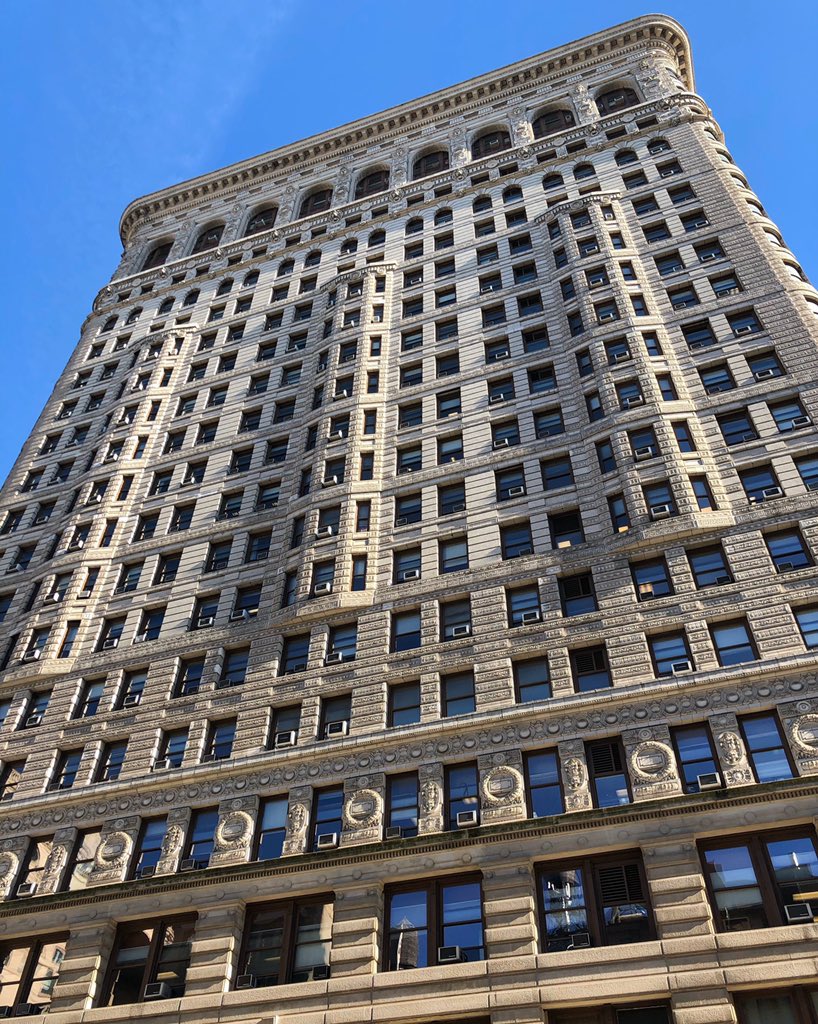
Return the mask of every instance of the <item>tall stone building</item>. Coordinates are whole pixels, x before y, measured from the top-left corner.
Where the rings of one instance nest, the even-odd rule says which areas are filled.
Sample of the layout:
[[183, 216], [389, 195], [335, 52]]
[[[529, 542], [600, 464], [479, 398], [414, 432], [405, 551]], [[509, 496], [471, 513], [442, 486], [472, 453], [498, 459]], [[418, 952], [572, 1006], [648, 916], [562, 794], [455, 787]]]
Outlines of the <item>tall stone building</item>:
[[123, 262], [96, 299], [77, 346], [0, 496], [0, 611], [2, 615], [0, 850], [0, 1017], [46, 1012], [55, 1024], [144, 1020], [161, 1024], [545, 1024], [815, 1024], [817, 952], [818, 552], [817, 296], [733, 159], [706, 103], [695, 94], [688, 39], [673, 20], [651, 15], [134, 202], [122, 217]]

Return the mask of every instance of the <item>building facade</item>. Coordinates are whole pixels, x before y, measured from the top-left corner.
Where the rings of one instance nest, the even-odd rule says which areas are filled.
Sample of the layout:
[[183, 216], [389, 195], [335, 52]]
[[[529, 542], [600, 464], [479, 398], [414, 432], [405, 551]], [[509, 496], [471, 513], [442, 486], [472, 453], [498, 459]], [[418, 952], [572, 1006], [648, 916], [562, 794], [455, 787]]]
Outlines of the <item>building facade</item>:
[[652, 15], [134, 202], [122, 217], [123, 261], [95, 301], [76, 348], [0, 495], [0, 891], [0, 1017], [46, 1013], [57, 1024], [127, 1021], [257, 1024], [721, 1024], [815, 1024], [818, 891], [818, 598], [814, 560], [818, 547], [818, 298], [732, 157], [706, 103], [695, 94], [688, 40], [673, 20]]

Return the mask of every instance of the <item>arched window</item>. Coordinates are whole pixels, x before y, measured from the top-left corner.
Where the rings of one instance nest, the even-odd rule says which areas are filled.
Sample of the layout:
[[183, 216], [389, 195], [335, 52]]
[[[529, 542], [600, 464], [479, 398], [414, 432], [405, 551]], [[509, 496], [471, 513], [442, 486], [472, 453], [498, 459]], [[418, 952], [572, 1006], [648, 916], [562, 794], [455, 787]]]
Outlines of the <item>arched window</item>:
[[306, 196], [301, 204], [300, 213], [300, 217], [307, 217], [324, 211], [330, 208], [332, 199], [332, 189], [324, 188], [313, 192]]
[[385, 191], [389, 186], [390, 175], [388, 169], [376, 169], [365, 174], [358, 180], [355, 190], [355, 199], [361, 199]]
[[491, 197], [487, 195], [483, 195], [476, 198], [473, 203], [473, 213], [480, 213], [492, 208], [492, 201]]
[[552, 173], [545, 176], [542, 182], [542, 186], [545, 191], [554, 190], [564, 185], [564, 178], [558, 173]]
[[258, 270], [253, 270], [246, 275], [242, 283], [243, 288], [255, 286], [259, 279], [260, 274]]
[[358, 240], [353, 238], [354, 239], [348, 239], [344, 241], [341, 247], [341, 255], [347, 255], [356, 254], [358, 247]]
[[221, 296], [229, 293], [233, 286], [233, 279], [224, 279], [220, 284], [217, 290], [216, 295]]
[[294, 266], [294, 260], [290, 259], [282, 261], [277, 273], [277, 277], [282, 277], [292, 273]]
[[638, 161], [637, 154], [631, 149], [624, 149], [616, 153], [615, 159], [618, 166], [625, 166]]
[[200, 293], [198, 289], [194, 289], [187, 294], [183, 302], [183, 306], [187, 307], [195, 304], [198, 300]]
[[518, 186], [510, 186], [502, 192], [502, 198], [505, 205], [522, 201], [523, 197], [522, 189]]
[[320, 250], [314, 250], [309, 252], [305, 258], [304, 265], [306, 267], [311, 267], [318, 266], [321, 261], [322, 255]]
[[135, 323], [141, 315], [142, 311], [142, 307], [136, 307], [129, 313], [125, 321], [126, 325]]
[[149, 253], [143, 265], [143, 270], [145, 270], [161, 266], [165, 263], [170, 253], [173, 242], [163, 242], [154, 246]]
[[108, 318], [103, 325], [100, 332], [107, 332], [113, 329], [117, 322], [118, 317], [115, 315]]
[[799, 266], [795, 263], [788, 260], [784, 260], [783, 263], [788, 275], [797, 281], [806, 283], [807, 279]]
[[583, 163], [575, 166], [573, 173], [575, 180], [584, 180], [595, 176], [596, 172], [592, 164], [588, 163]]
[[663, 138], [657, 138], [650, 141], [647, 146], [648, 152], [652, 155], [657, 155], [665, 151], [669, 151], [671, 147], [667, 140]]
[[381, 229], [371, 232], [368, 241], [368, 247], [371, 248], [381, 246], [385, 244], [385, 231]]
[[164, 300], [159, 307], [158, 312], [159, 315], [165, 315], [171, 311], [174, 303], [174, 297], [169, 297]]
[[637, 105], [639, 101], [637, 94], [631, 87], [618, 87], [606, 91], [597, 97], [596, 102], [599, 113], [603, 116]]
[[416, 180], [437, 173], [448, 170], [450, 165], [448, 152], [444, 150], [436, 150], [422, 155], [415, 160], [412, 171], [412, 180]]
[[273, 227], [277, 216], [278, 208], [273, 205], [261, 209], [252, 214], [247, 223], [244, 234], [245, 237], [267, 230]]
[[405, 230], [405, 234], [409, 235], [423, 231], [423, 220], [420, 218], [413, 218], [406, 223]]
[[473, 160], [480, 159], [511, 148], [511, 140], [508, 131], [501, 129], [495, 129], [479, 136], [473, 141], [471, 151]]
[[440, 226], [451, 223], [453, 219], [453, 211], [449, 208], [442, 208], [436, 212], [434, 219], [434, 226]]
[[572, 110], [563, 108], [542, 112], [532, 123], [532, 127], [536, 140], [574, 126], [576, 122]]
[[197, 238], [192, 250], [192, 254], [196, 254], [207, 251], [216, 247], [220, 242], [224, 229], [224, 224], [212, 225], [204, 229]]

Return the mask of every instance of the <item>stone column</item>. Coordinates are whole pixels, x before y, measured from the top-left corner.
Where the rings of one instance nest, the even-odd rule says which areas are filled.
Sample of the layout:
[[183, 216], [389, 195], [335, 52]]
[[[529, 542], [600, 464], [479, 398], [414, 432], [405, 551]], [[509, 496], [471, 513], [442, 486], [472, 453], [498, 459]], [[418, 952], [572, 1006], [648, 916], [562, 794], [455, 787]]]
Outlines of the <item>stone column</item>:
[[307, 849], [308, 833], [313, 795], [312, 787], [301, 787], [290, 790], [286, 833], [283, 845], [282, 856], [291, 856], [305, 853]]
[[344, 787], [343, 826], [341, 841], [341, 846], [350, 846], [381, 841], [383, 833], [384, 812], [386, 788], [386, 776], [382, 773], [373, 774], [345, 780]]
[[622, 737], [625, 750], [634, 803], [683, 793], [671, 742], [669, 726], [661, 726], [626, 731]]
[[333, 977], [346, 977], [354, 975], [371, 975], [377, 971], [379, 952], [379, 924], [383, 916], [383, 899], [381, 887], [347, 888], [336, 894], [333, 911], [331, 968]]
[[51, 851], [46, 861], [45, 867], [39, 881], [37, 891], [39, 895], [50, 894], [60, 890], [63, 877], [71, 852], [77, 840], [79, 833], [78, 829], [74, 827], [60, 829], [55, 832]]
[[700, 858], [694, 843], [687, 841], [670, 840], [651, 844], [644, 849], [644, 865], [658, 936], [662, 941], [666, 954], [697, 955], [715, 949], [710, 909], [706, 893]]
[[105, 910], [91, 910], [86, 912], [84, 920], [72, 924], [49, 1013], [51, 1018], [62, 1011], [77, 1013], [90, 1007], [90, 1002], [98, 993], [104, 971], [113, 948], [116, 932], [116, 922], [104, 920]]
[[123, 819], [117, 819], [104, 823], [101, 831], [102, 839], [96, 853], [93, 867], [88, 880], [89, 886], [124, 881], [134, 848], [138, 840], [141, 820], [137, 815]]
[[444, 773], [442, 764], [436, 763], [419, 766], [419, 806], [418, 835], [440, 832], [444, 830], [443, 802], [444, 798]]
[[186, 976], [185, 997], [200, 996], [218, 996], [224, 989], [230, 966], [235, 962], [235, 954], [241, 944], [242, 932], [245, 915], [244, 904], [232, 905], [217, 904], [198, 907], [198, 915], [192, 939], [190, 965]]
[[486, 930], [487, 955], [490, 960], [499, 957], [523, 955], [535, 956], [537, 949], [537, 930], [534, 881], [530, 867], [522, 865], [503, 865], [484, 870], [482, 887]]
[[480, 824], [494, 824], [523, 819], [527, 817], [522, 756], [520, 749], [481, 755], [477, 758], [480, 778]]
[[191, 814], [190, 808], [185, 808], [172, 809], [167, 816], [167, 829], [161, 845], [161, 855], [156, 867], [155, 875], [170, 874], [175, 873], [178, 869], [184, 844], [185, 836], [189, 826]]
[[214, 848], [210, 858], [209, 866], [220, 866], [248, 862], [251, 854], [259, 803], [258, 795], [224, 800], [219, 806], [219, 818], [214, 835]]
[[589, 784], [589, 777], [583, 741], [579, 740], [559, 742], [557, 746], [562, 776], [566, 812], [590, 809], [593, 805]]
[[731, 712], [712, 716], [709, 720], [725, 784], [730, 787], [752, 784], [754, 780], [753, 774], [747, 758], [746, 750], [739, 729], [736, 715]]

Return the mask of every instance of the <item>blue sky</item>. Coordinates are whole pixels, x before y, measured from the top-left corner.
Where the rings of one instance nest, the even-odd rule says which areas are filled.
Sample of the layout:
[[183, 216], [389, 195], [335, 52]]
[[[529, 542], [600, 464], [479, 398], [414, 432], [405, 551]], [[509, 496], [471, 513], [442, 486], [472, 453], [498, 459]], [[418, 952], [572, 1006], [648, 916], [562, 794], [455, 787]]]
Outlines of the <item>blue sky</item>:
[[815, 71], [818, 25], [814, 3], [787, 0], [774, 6], [755, 0], [670, 0], [661, 7], [632, 2], [545, 3], [541, 0], [442, 2], [433, 6], [323, 0], [161, 0], [8, 0], [4, 6], [4, 57], [0, 78], [4, 100], [0, 121], [7, 152], [0, 168], [5, 234], [2, 275], [4, 322], [0, 343], [5, 371], [0, 376], [0, 479], [4, 479], [76, 342], [94, 296], [115, 269], [121, 252], [117, 228], [121, 211], [134, 197], [412, 98], [657, 9], [677, 18], [691, 35], [698, 86], [726, 132], [730, 149], [809, 276], [818, 281], [818, 202], [815, 189], [818, 154]]

